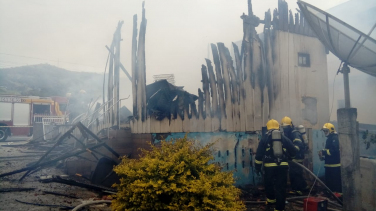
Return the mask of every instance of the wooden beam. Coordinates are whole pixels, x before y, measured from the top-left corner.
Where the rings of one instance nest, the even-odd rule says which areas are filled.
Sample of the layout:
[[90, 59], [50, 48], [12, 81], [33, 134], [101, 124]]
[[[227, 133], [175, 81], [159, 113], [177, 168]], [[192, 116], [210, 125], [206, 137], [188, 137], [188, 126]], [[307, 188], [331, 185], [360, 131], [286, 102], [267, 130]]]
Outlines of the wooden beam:
[[[146, 117], [146, 75], [145, 54], [145, 38], [147, 21], [145, 18], [145, 12], [144, 3], [143, 1], [142, 10], [142, 19], [140, 29], [138, 44], [137, 62], [138, 78], [137, 91], [138, 89], [138, 98], [140, 98], [140, 104], [138, 104], [139, 116], [140, 116], [142, 121], [145, 121]], [[146, 130], [146, 126], [142, 128]]]
[[226, 127], [227, 131], [233, 131], [233, 121], [231, 93], [229, 70], [229, 63], [226, 56], [226, 51], [225, 47], [223, 43], [217, 43], [219, 52], [219, 57], [220, 55], [222, 69], [223, 73], [224, 87], [225, 95], [226, 115], [226, 123], [227, 123]]
[[213, 69], [213, 65], [212, 67], [211, 62], [209, 59], [206, 59], [205, 58], [208, 69], [209, 76], [210, 88], [210, 92], [212, 99], [211, 108], [212, 110], [211, 115], [212, 117], [217, 114], [218, 110], [218, 106], [217, 91], [216, 81]]
[[189, 105], [184, 105], [184, 119], [182, 125], [182, 132], [189, 132], [191, 131], [190, 128], [189, 110]]
[[225, 119], [226, 117], [225, 106], [224, 97], [223, 82], [221, 66], [219, 57], [217, 47], [215, 44], [211, 44], [212, 51], [214, 64], [215, 65], [215, 69], [217, 81], [218, 97], [219, 101], [220, 115], [221, 125], [220, 123], [221, 130], [226, 130], [226, 123]]
[[239, 91], [239, 98], [238, 96], [239, 102], [238, 101], [239, 107], [239, 115], [240, 127], [240, 131], [247, 131], [245, 130], [246, 126], [246, 120], [245, 111], [244, 98], [245, 94], [244, 85], [244, 72], [242, 66], [242, 59], [240, 53], [239, 55], [239, 50], [237, 45], [234, 42], [233, 44], [232, 42], [234, 51], [236, 67], [237, 77], [237, 83]]
[[210, 91], [212, 99], [212, 106], [211, 104], [212, 111], [211, 115], [212, 121], [212, 131], [219, 131], [220, 127], [220, 122], [218, 114], [219, 110], [218, 109], [218, 107], [217, 88], [215, 76], [213, 69], [213, 65], [212, 67], [211, 62], [209, 59], [206, 59], [206, 64], [207, 62], [209, 76], [210, 86]]
[[272, 72], [273, 62], [272, 57], [271, 38], [270, 29], [264, 29], [264, 45], [265, 53], [264, 51], [265, 57], [265, 67], [266, 81], [265, 79], [267, 90], [268, 90], [268, 94], [269, 112], [268, 110], [269, 116], [271, 116], [270, 112], [274, 106], [275, 102], [274, 101], [274, 96], [273, 77]]
[[[113, 79], [114, 73], [114, 56], [112, 53], [110, 56], [109, 70], [108, 85], [108, 103], [107, 107], [108, 109], [108, 121], [112, 127], [113, 124], [113, 114], [114, 94], [113, 96], [114, 83]], [[115, 43], [113, 39], [110, 52], [113, 52]]]
[[262, 123], [263, 123], [262, 116], [262, 93], [263, 75], [263, 71], [261, 65], [261, 46], [259, 41], [258, 39], [253, 42], [253, 64], [252, 73], [254, 76], [255, 85], [254, 88], [254, 97], [253, 101], [254, 111], [254, 129], [257, 130], [261, 131]]
[[204, 101], [203, 97], [203, 93], [199, 87], [198, 92], [199, 97], [198, 101], [199, 115], [199, 116], [197, 120], [196, 119], [197, 123], [197, 132], [205, 132], [205, 128], [203, 114], [203, 105]]
[[268, 93], [267, 80], [266, 61], [265, 47], [262, 42], [260, 38], [259, 40], [260, 44], [261, 64], [261, 68], [262, 72], [259, 73], [262, 74], [261, 85], [262, 105], [262, 120], [261, 127], [265, 126], [269, 118], [269, 100]]
[[208, 115], [210, 118], [211, 114], [210, 96], [209, 89], [209, 83], [208, 78], [207, 69], [205, 65], [202, 65], [201, 71], [202, 75], [202, 80], [204, 95], [204, 101], [205, 99], [203, 116], [205, 119]]
[[123, 21], [118, 22], [118, 26], [114, 36], [115, 43], [115, 47], [114, 64], [114, 124], [118, 127], [120, 127], [120, 100], [119, 102], [120, 96], [120, 81], [119, 83], [120, 75], [120, 71], [119, 73], [120, 67], [120, 51], [121, 33], [121, 29], [123, 22]]
[[238, 96], [239, 98], [239, 87], [237, 81], [237, 76], [235, 72], [233, 61], [228, 48], [225, 47], [225, 52], [228, 64], [228, 69], [230, 78], [231, 92], [232, 113], [233, 123], [233, 131], [241, 131], [240, 120], [239, 101]]
[[133, 25], [132, 44], [132, 78], [132, 86], [133, 106], [133, 114], [134, 118], [138, 119], [137, 106], [137, 82], [138, 78], [137, 73], [138, 73], [137, 68], [137, 16], [136, 13], [133, 17]]
[[203, 116], [205, 120], [205, 132], [211, 132], [212, 128], [211, 121], [211, 110], [210, 99], [209, 86], [209, 82], [208, 78], [207, 69], [205, 65], [202, 65], [201, 71], [202, 73], [202, 80], [204, 93], [205, 101], [205, 107], [204, 116]]
[[[132, 81], [132, 77], [128, 72], [120, 61], [119, 60], [119, 64], [120, 70], [121, 68], [126, 75], [130, 81]], [[110, 54], [114, 55], [113, 51], [111, 51], [111, 50], [107, 45], [105, 46], [110, 53]]]

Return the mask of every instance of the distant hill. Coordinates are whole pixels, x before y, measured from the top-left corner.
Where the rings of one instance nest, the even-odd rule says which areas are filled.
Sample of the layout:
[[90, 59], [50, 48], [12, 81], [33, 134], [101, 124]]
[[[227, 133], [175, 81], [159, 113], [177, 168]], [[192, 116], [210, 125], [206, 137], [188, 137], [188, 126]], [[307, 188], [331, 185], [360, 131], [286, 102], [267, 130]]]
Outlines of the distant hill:
[[[0, 68], [0, 94], [11, 94], [27, 96], [39, 96], [43, 97], [58, 96], [66, 96], [67, 93], [71, 93], [70, 104], [69, 109], [71, 113], [71, 119], [79, 114], [87, 111], [87, 105], [91, 102], [97, 100], [102, 104], [103, 82], [103, 74], [84, 72], [77, 72], [71, 71], [47, 64], [37, 64], [39, 65], [34, 65], [9, 68]], [[125, 107], [121, 111], [123, 115], [128, 116], [132, 113]]]
[[38, 65], [25, 66], [10, 68], [6, 68], [0, 69], [0, 85], [1, 87], [0, 94], [14, 94], [27, 96], [31, 95], [44, 97], [51, 96], [66, 96], [66, 93], [72, 93], [72, 95], [81, 91], [79, 90], [85, 90], [87, 95], [91, 98], [95, 98], [102, 94], [103, 78], [103, 74], [84, 72], [76, 72], [70, 71], [54, 66], [47, 64], [40, 64]]

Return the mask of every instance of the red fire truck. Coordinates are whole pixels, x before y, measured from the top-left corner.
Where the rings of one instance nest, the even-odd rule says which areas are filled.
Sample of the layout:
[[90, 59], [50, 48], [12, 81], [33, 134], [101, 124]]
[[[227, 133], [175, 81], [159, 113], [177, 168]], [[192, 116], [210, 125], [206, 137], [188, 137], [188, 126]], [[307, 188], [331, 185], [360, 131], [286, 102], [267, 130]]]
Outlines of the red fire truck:
[[61, 97], [57, 96], [51, 97], [25, 96], [4, 95], [0, 95], [0, 141], [5, 141], [10, 135], [23, 136], [32, 136], [32, 127], [34, 123], [41, 122], [43, 118], [50, 117], [61, 117], [65, 121], [67, 121], [68, 115], [66, 109], [67, 105], [69, 101], [67, 97]]

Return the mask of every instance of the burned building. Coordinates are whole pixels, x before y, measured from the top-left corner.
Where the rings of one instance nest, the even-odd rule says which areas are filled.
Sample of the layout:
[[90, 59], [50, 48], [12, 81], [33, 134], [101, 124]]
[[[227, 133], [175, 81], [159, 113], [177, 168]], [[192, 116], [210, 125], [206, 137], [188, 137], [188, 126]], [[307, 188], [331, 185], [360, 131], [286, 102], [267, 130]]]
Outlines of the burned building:
[[[315, 137], [315, 147], [310, 146], [311, 152], [321, 148], [325, 138], [319, 131], [322, 125], [329, 120], [329, 104], [326, 50], [324, 46], [317, 38], [300, 13], [293, 14], [285, 1], [279, 1], [278, 6], [273, 12], [267, 11], [263, 20], [253, 15], [251, 4], [247, 15], [242, 15], [244, 38], [239, 45], [233, 43], [233, 54], [223, 43], [211, 44], [213, 58], [202, 59], [204, 63], [201, 67], [202, 79], [202, 89], [198, 89], [198, 98], [188, 95], [184, 98], [169, 90], [171, 100], [158, 108], [149, 105], [155, 105], [155, 99], [150, 97], [150, 86], [158, 86], [154, 84], [146, 86], [146, 75], [144, 35], [145, 31], [144, 25], [146, 21], [144, 14], [141, 24], [139, 45], [133, 36], [133, 47], [132, 64], [132, 84], [134, 117], [130, 124], [132, 134], [152, 134], [152, 138], [155, 143], [161, 140], [182, 137], [187, 133], [189, 138], [195, 139], [203, 143], [217, 141], [215, 146], [217, 151], [214, 162], [218, 162], [227, 170], [239, 169], [234, 173], [239, 179], [237, 184], [246, 184], [255, 182], [253, 174], [253, 155], [256, 150], [263, 128], [268, 120], [272, 118], [279, 120], [286, 116], [291, 117], [295, 125], [303, 125], [309, 129], [310, 140]], [[260, 24], [264, 26], [263, 32], [258, 35], [255, 29]], [[306, 164], [313, 168], [312, 157], [308, 157]], [[178, 100], [173, 102], [175, 95]]]

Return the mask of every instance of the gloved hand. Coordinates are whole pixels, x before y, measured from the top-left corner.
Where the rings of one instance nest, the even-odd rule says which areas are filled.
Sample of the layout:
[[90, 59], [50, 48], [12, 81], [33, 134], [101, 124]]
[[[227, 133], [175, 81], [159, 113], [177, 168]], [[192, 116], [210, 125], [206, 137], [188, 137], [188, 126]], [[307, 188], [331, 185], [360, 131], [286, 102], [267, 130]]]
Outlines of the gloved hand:
[[257, 176], [261, 176], [261, 170], [259, 169], [255, 169], [255, 172]]
[[318, 153], [319, 157], [322, 157], [322, 151], [321, 149]]
[[318, 152], [319, 158], [322, 162], [324, 159], [322, 150], [321, 150]]

